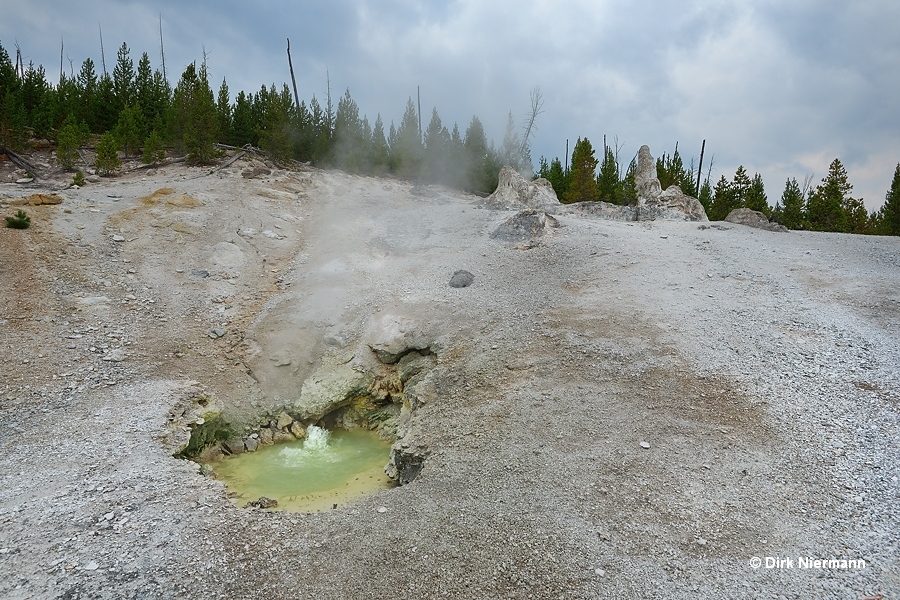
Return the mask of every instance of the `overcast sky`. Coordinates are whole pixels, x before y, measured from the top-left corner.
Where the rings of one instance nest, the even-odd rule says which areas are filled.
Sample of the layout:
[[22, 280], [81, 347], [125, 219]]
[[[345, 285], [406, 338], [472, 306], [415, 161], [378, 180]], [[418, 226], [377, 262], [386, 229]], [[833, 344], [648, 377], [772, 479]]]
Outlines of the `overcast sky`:
[[707, 139], [706, 166], [714, 154], [713, 183], [723, 174], [730, 180], [739, 164], [763, 176], [771, 205], [781, 196], [786, 178], [813, 175], [817, 184], [836, 156], [845, 164], [856, 197], [864, 197], [869, 210], [881, 206], [900, 155], [900, 3], [896, 0], [684, 0], [680, 2], [588, 0], [461, 0], [457, 1], [371, 0], [314, 2], [273, 0], [153, 1], [6, 0], [0, 17], [0, 42], [13, 58], [17, 41], [25, 59], [44, 66], [51, 82], [59, 77], [61, 38], [65, 44], [64, 70], [77, 72], [85, 58], [91, 57], [101, 71], [100, 26], [102, 30], [107, 69], [112, 71], [120, 44], [127, 43], [134, 63], [147, 51], [155, 69], [160, 67], [159, 20], [161, 15], [168, 78], [174, 86], [187, 63], [202, 60], [204, 47], [215, 92], [224, 77], [232, 93], [290, 81], [285, 42], [289, 39], [301, 99], [325, 98], [329, 71], [334, 104], [346, 88], [372, 123], [380, 112], [386, 124], [399, 123], [407, 101], [420, 85], [425, 125], [434, 106], [449, 129], [455, 121], [463, 133], [474, 115], [481, 119], [490, 138], [501, 144], [509, 110], [521, 124], [529, 111], [529, 90], [540, 85], [545, 100], [531, 149], [536, 168], [540, 156], [565, 158], [566, 141], [587, 136], [596, 148], [617, 138], [624, 164], [646, 143], [654, 156], [673, 150], [676, 142], [686, 163], [698, 159], [702, 140]]

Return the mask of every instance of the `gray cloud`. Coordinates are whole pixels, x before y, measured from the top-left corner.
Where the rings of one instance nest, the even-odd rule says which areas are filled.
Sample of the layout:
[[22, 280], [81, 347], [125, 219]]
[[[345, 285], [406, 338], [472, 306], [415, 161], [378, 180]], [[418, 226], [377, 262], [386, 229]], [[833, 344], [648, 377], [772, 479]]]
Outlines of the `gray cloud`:
[[717, 0], [694, 0], [684, 3], [585, 1], [568, 2], [459, 0], [444, 2], [417, 0], [306, 2], [240, 2], [196, 3], [99, 0], [73, 8], [71, 2], [38, 0], [6, 8], [0, 27], [0, 40], [10, 52], [17, 38], [26, 56], [45, 67], [51, 80], [58, 76], [60, 35], [77, 71], [85, 57], [100, 63], [97, 23], [103, 26], [107, 65], [111, 70], [119, 44], [127, 41], [135, 61], [144, 50], [159, 65], [158, 17], [162, 14], [169, 79], [175, 83], [184, 67], [207, 52], [213, 84], [226, 78], [232, 93], [289, 81], [284, 41], [289, 37], [302, 97], [325, 99], [327, 67], [335, 103], [346, 87], [372, 122], [379, 111], [386, 123], [399, 122], [407, 99], [421, 86], [425, 117], [435, 105], [446, 125], [457, 122], [463, 131], [475, 113], [483, 120], [488, 135], [501, 142], [508, 110], [521, 120], [528, 109], [528, 91], [537, 84], [543, 88], [546, 111], [538, 121], [532, 156], [563, 157], [566, 141], [587, 136], [599, 147], [605, 134], [619, 137], [625, 161], [645, 142], [657, 154], [672, 151], [676, 140], [687, 160], [698, 156], [701, 139], [707, 139], [707, 152], [716, 156], [714, 176], [731, 177], [738, 164], [763, 175], [773, 205], [788, 176], [821, 178], [834, 157], [842, 158], [858, 196], [864, 196], [870, 209], [880, 206], [900, 155], [900, 121], [895, 101], [900, 91], [900, 40], [895, 32], [900, 6], [892, 0], [872, 0], [853, 3], [765, 0], [739, 4]]

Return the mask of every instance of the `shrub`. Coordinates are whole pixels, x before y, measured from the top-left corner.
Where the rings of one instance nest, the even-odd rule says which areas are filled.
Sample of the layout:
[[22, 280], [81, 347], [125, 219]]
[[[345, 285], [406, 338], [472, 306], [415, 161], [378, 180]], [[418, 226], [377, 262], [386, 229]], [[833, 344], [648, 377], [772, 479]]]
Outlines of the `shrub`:
[[30, 227], [30, 217], [22, 210], [18, 210], [13, 217], [6, 217], [7, 228], [26, 229]]
[[73, 184], [80, 187], [85, 185], [85, 179], [84, 175], [82, 171], [79, 170], [75, 172], [73, 179]]
[[158, 132], [154, 128], [144, 142], [144, 148], [142, 160], [143, 164], [156, 164], [163, 161], [165, 157], [165, 151], [162, 139]]

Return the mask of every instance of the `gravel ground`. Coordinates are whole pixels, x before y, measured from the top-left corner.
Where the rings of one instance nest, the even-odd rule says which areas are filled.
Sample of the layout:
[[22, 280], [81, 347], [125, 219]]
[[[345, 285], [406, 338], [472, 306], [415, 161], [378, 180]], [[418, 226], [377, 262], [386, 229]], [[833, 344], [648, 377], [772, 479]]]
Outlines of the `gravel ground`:
[[[404, 182], [305, 169], [241, 177], [246, 161], [215, 172], [174, 165], [60, 191], [61, 205], [27, 207], [34, 226], [26, 231], [0, 230], [0, 592], [3, 598], [900, 598], [900, 239], [798, 232], [774, 233], [726, 223], [617, 223], [559, 211], [559, 225], [531, 245], [492, 240], [490, 233], [514, 212], [484, 209], [477, 198], [439, 189], [416, 195]], [[430, 453], [414, 482], [324, 514], [296, 514], [235, 507], [222, 483], [201, 475], [196, 463], [172, 458], [184, 404], [204, 393], [240, 424], [288, 402], [325, 357], [348, 351], [364, 362], [371, 324], [384, 313], [412, 319], [431, 339], [437, 365], [427, 375], [403, 440]], [[47, 188], [0, 184], [0, 204]], [[476, 276], [470, 287], [452, 289], [447, 282], [461, 268]], [[806, 559], [856, 561], [815, 568]]]

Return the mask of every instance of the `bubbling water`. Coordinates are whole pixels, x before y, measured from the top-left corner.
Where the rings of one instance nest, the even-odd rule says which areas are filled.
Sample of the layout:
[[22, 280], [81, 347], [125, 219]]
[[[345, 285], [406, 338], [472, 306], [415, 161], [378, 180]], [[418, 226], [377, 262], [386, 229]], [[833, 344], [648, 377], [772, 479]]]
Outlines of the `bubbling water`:
[[278, 500], [278, 509], [305, 512], [331, 509], [335, 504], [342, 505], [391, 487], [393, 483], [382, 470], [389, 457], [390, 444], [379, 439], [376, 433], [363, 430], [339, 430], [332, 432], [318, 426], [309, 426], [305, 440], [259, 448], [258, 452], [246, 453], [229, 457], [211, 464], [217, 477], [225, 482], [240, 504], [264, 496]]

